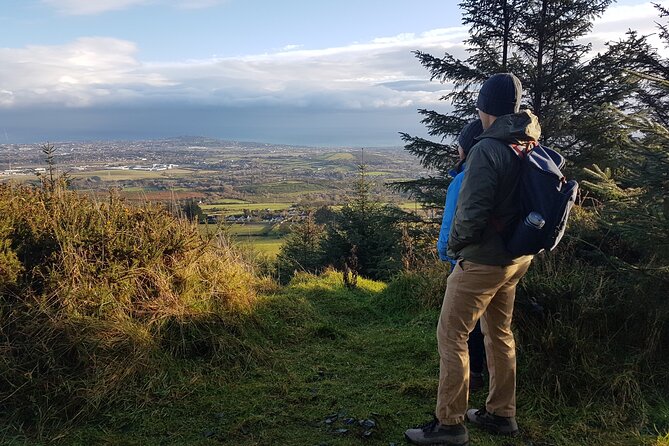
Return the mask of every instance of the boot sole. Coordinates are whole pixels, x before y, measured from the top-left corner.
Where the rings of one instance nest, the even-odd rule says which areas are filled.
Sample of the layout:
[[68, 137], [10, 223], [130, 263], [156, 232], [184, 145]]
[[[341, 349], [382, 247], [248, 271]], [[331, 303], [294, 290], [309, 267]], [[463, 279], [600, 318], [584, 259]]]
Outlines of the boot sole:
[[[423, 443], [419, 445], [421, 446], [469, 446], [469, 441], [465, 442], [467, 443]], [[407, 441], [412, 444], [418, 444], [420, 443], [415, 443], [412, 441], [405, 435], [404, 438]]]
[[468, 440], [464, 443], [441, 442], [431, 443], [417, 443], [413, 442], [405, 433], [405, 439], [410, 443], [415, 445], [426, 446], [470, 446], [470, 441]]

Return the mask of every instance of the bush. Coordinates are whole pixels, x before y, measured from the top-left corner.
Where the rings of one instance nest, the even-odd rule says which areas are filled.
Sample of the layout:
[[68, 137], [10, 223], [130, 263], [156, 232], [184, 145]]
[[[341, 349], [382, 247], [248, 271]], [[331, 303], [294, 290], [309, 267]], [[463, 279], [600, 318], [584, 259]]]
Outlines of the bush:
[[609, 424], [645, 421], [647, 408], [657, 395], [666, 395], [669, 378], [669, 301], [666, 297], [667, 277], [652, 275], [619, 260], [619, 256], [631, 254], [625, 244], [613, 241], [605, 249], [618, 255], [608, 254], [597, 247], [607, 242], [604, 234], [599, 231], [592, 213], [577, 207], [568, 237], [555, 252], [538, 256], [521, 284], [517, 300], [533, 297], [545, 308], [545, 318], [540, 319], [519, 310], [516, 320], [520, 348], [525, 361], [524, 378], [551, 396], [570, 405], [587, 406], [596, 400], [614, 408], [604, 421]]
[[397, 274], [380, 295], [378, 304], [385, 313], [393, 315], [402, 316], [414, 313], [422, 308], [440, 309], [446, 288], [446, 282], [451, 268], [449, 263], [439, 261], [431, 267], [415, 271], [403, 271]]
[[120, 398], [119, 390], [129, 388], [156, 372], [166, 357], [203, 358], [234, 364], [250, 350], [237, 335], [255, 302], [257, 281], [251, 268], [233, 251], [201, 239], [194, 224], [173, 217], [162, 207], [130, 207], [113, 194], [103, 202], [60, 189], [46, 190], [5, 184], [0, 186], [0, 416], [8, 422], [38, 428], [70, 422], [89, 415]]

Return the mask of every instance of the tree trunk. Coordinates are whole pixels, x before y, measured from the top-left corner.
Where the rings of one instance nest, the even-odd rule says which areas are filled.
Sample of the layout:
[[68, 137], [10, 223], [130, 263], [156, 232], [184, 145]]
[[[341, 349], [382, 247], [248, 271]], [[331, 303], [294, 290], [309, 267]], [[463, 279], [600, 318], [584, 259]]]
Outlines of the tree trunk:
[[507, 72], [508, 49], [510, 37], [511, 28], [510, 24], [511, 20], [511, 14], [509, 13], [508, 0], [503, 0], [503, 18], [504, 24], [503, 37], [502, 60], [502, 72]]
[[538, 33], [538, 45], [537, 54], [535, 91], [533, 103], [534, 112], [541, 121], [542, 116], [542, 109], [543, 79], [544, 74], [543, 71], [543, 56], [545, 44], [546, 19], [549, 0], [542, 0]]

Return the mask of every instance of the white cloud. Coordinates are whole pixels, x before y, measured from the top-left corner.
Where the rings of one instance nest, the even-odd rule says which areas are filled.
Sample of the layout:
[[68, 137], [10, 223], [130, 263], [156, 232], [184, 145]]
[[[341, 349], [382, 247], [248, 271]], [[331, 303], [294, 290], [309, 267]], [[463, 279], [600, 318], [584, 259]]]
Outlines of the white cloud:
[[212, 7], [226, 2], [226, 0], [172, 0], [172, 4], [178, 8], [187, 9], [200, 9]]
[[[402, 35], [342, 47], [307, 50], [291, 44], [276, 52], [242, 57], [153, 63], [143, 63], [136, 58], [137, 50], [135, 43], [117, 39], [96, 37], [82, 38], [65, 45], [55, 46], [31, 46], [20, 49], [0, 49], [0, 76], [3, 90], [0, 94], [0, 107], [25, 106], [44, 104], [55, 104], [78, 107], [105, 104], [168, 102], [224, 106], [269, 105], [347, 109], [418, 106], [436, 102], [441, 95], [434, 91], [445, 88], [429, 82], [426, 73], [411, 53], [415, 48], [439, 54], [447, 50], [462, 53], [462, 45], [455, 43], [462, 40], [464, 30], [460, 28], [416, 35]], [[411, 80], [411, 86], [405, 89], [402, 81]]]
[[[462, 58], [467, 56], [462, 41], [467, 35], [464, 26], [432, 30], [419, 34], [407, 33], [334, 48], [309, 49], [296, 45], [287, 45], [276, 52], [238, 57], [180, 61], [144, 62], [137, 59], [137, 49], [134, 43], [118, 39], [97, 37], [83, 38], [62, 46], [33, 46], [20, 49], [0, 49], [0, 108], [43, 104], [53, 104], [82, 107], [92, 105], [165, 103], [230, 107], [267, 106], [315, 107], [345, 110], [412, 107], [434, 107], [450, 86], [429, 81], [429, 74], [412, 55], [411, 50], [420, 50], [440, 57], [445, 51]], [[595, 25], [591, 39], [599, 46], [603, 41], [622, 36], [628, 25], [646, 33], [655, 32], [656, 11], [646, 3], [636, 8], [634, 17], [624, 6], [614, 6]]]
[[601, 18], [597, 22], [598, 26], [615, 23], [617, 25], [621, 25], [629, 27], [630, 23], [641, 21], [644, 25], [648, 19], [658, 19], [658, 12], [652, 3], [668, 5], [669, 1], [665, 0], [658, 0], [653, 2], [648, 2], [635, 5], [615, 5], [607, 9]]
[[282, 51], [290, 51], [298, 49], [303, 47], [303, 45], [293, 44], [289, 44], [284, 46], [279, 50]]
[[113, 90], [119, 100], [126, 98], [141, 95], [140, 90], [170, 86], [170, 82], [163, 76], [157, 73], [144, 70], [134, 56], [136, 49], [134, 43], [110, 38], [81, 38], [69, 44], [58, 46], [31, 46], [20, 49], [0, 48], [0, 77], [3, 89], [0, 95], [0, 106], [57, 104], [71, 106], [83, 106], [95, 103], [96, 98], [106, 96]]
[[215, 6], [226, 2], [228, 0], [42, 0], [42, 2], [54, 8], [60, 13], [68, 15], [92, 15], [99, 14], [111, 11], [122, 10], [141, 5], [150, 4], [162, 5], [163, 4], [182, 9], [201, 9]]
[[151, 0], [41, 0], [46, 4], [51, 6], [61, 13], [71, 15], [88, 15], [99, 14], [105, 12], [125, 9], [134, 6], [147, 3]]
[[669, 56], [669, 54], [657, 35], [657, 27], [656, 22], [660, 21], [659, 15], [657, 9], [652, 5], [655, 3], [669, 7], [669, 0], [655, 0], [657, 1], [641, 3], [636, 5], [614, 5], [607, 9], [601, 18], [597, 19], [594, 24], [592, 32], [585, 40], [590, 41], [593, 45], [593, 52], [602, 51], [605, 47], [605, 42], [620, 40], [628, 30], [636, 30], [642, 35], [651, 35], [649, 39], [650, 43], [659, 50], [662, 55]]
[[[441, 95], [435, 92], [446, 88], [430, 82], [426, 73], [410, 51], [419, 49], [441, 54], [447, 49], [463, 56], [464, 48], [458, 42], [462, 40], [464, 28], [453, 29], [416, 35], [403, 35], [340, 47], [310, 50], [287, 47], [275, 53], [253, 55], [237, 58], [224, 58], [176, 63], [155, 63], [148, 66], [180, 84], [175, 90], [186, 89], [191, 96], [206, 103], [223, 103], [227, 105], [272, 104], [327, 107], [349, 109], [419, 106], [436, 103]], [[411, 82], [407, 89], [402, 81], [407, 80]]]

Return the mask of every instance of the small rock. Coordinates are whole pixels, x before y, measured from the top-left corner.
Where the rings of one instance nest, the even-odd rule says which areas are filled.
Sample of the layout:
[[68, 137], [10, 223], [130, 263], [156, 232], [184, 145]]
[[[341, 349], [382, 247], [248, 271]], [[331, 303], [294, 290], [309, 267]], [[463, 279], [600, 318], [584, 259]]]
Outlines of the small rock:
[[360, 420], [360, 425], [364, 428], [368, 430], [375, 428], [377, 424], [376, 423], [374, 420], [368, 419], [364, 419], [366, 420]]
[[206, 438], [209, 438], [215, 435], [215, 433], [213, 430], [209, 429], [202, 431], [202, 436]]
[[346, 434], [350, 431], [348, 429], [340, 428], [335, 431], [335, 433], [342, 435]]
[[214, 417], [220, 420], [224, 418], [225, 416], [226, 415], [222, 412], [218, 412], [220, 413], [216, 413], [215, 412]]
[[354, 418], [347, 418], [343, 420], [345, 424], [350, 425], [355, 424], [357, 420]]
[[365, 439], [370, 438], [372, 436], [373, 432], [371, 430], [367, 430], [363, 432], [361, 436]]

